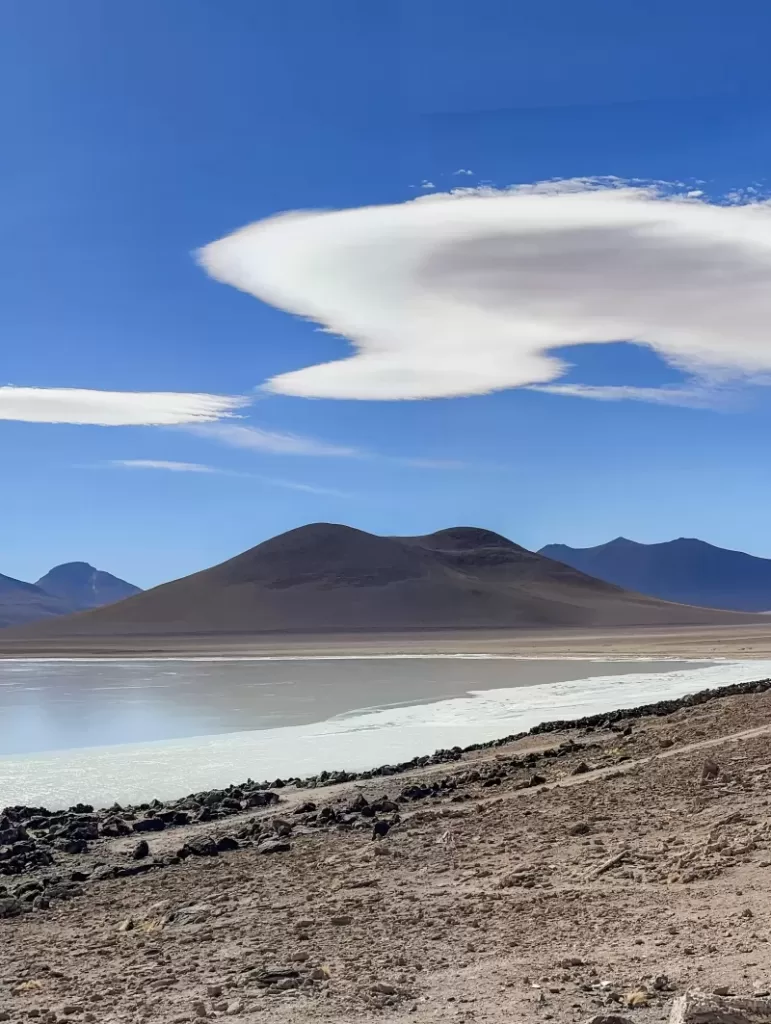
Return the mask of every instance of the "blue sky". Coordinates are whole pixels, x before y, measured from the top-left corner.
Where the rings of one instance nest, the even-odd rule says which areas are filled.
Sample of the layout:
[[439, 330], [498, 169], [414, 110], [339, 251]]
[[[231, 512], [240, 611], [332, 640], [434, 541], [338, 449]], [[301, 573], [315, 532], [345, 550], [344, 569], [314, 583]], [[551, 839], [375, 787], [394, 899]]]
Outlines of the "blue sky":
[[[432, 191], [602, 176], [684, 183], [716, 196], [767, 182], [771, 151], [771, 72], [766, 53], [771, 11], [766, 3], [646, 3], [549, 4], [426, 2], [367, 4], [352, 0], [283, 0], [281, 4], [187, 0], [123, 3], [6, 0], [0, 37], [0, 119], [5, 151], [0, 166], [0, 386], [97, 392], [170, 392], [249, 397], [233, 418], [215, 424], [115, 425], [31, 421], [25, 398], [0, 420], [0, 573], [33, 580], [57, 562], [83, 558], [145, 587], [205, 567], [287, 528], [316, 520], [344, 522], [380, 533], [419, 533], [462, 522], [496, 529], [527, 546], [598, 543], [621, 534], [646, 542], [687, 535], [771, 557], [767, 511], [771, 490], [766, 451], [771, 412], [765, 387], [745, 381], [705, 407], [538, 392], [521, 387], [416, 400], [315, 397], [258, 390], [265, 381], [350, 354], [349, 342], [207, 275], [193, 253], [250, 223], [284, 211], [400, 204]], [[620, 339], [615, 343], [554, 346], [571, 365], [558, 384], [660, 388], [688, 386], [689, 373], [665, 353]]]

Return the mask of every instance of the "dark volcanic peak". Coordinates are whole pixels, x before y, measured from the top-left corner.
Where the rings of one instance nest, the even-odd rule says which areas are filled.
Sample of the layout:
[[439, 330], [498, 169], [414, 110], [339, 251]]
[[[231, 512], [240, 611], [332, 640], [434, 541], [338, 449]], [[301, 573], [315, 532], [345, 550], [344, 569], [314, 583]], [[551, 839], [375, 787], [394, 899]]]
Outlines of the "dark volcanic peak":
[[94, 636], [357, 632], [451, 629], [660, 624], [697, 624], [732, 621], [732, 614], [670, 604], [632, 593], [526, 549], [493, 532], [471, 527], [455, 527], [422, 537], [380, 537], [343, 525], [316, 523], [284, 533], [214, 567], [133, 596], [119, 603], [25, 630], [27, 636]]
[[414, 538], [405, 538], [406, 540], [419, 541], [425, 545], [445, 550], [467, 550], [485, 547], [503, 547], [522, 551], [526, 550], [505, 537], [495, 532], [475, 527], [461, 526], [439, 530], [426, 536]]
[[298, 528], [273, 538], [207, 571], [213, 580], [231, 585], [247, 583], [259, 583], [271, 588], [286, 588], [304, 584], [365, 586], [380, 585], [419, 576], [414, 556], [389, 538], [379, 537], [345, 525], [319, 523]]

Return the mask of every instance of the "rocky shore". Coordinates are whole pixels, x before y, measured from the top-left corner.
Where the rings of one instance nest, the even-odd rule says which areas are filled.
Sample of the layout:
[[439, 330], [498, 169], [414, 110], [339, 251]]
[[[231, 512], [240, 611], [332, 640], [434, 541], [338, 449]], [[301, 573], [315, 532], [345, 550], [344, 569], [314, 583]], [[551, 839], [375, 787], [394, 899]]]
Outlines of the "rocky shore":
[[732, 992], [760, 999], [771, 986], [771, 899], [766, 894], [771, 857], [770, 797], [771, 680], [762, 680], [573, 722], [546, 723], [528, 734], [358, 774], [332, 771], [310, 779], [275, 779], [129, 807], [5, 808], [0, 829], [0, 1020], [181, 1022], [225, 1015], [248, 1021], [378, 1021], [384, 1014], [428, 1021], [568, 1021], [632, 1019], [642, 1024], [667, 1017], [676, 996], [696, 986], [722, 999]]

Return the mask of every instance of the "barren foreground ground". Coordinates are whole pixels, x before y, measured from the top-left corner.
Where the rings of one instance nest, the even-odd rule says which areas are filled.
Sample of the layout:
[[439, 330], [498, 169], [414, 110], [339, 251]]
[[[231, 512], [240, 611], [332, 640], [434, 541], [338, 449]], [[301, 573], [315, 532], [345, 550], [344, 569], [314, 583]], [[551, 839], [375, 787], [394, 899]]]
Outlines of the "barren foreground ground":
[[[596, 1013], [616, 1013], [640, 1024], [666, 1019], [674, 994], [688, 987], [751, 993], [771, 988], [771, 692], [724, 698], [662, 718], [639, 718], [603, 729], [540, 736], [407, 775], [316, 790], [281, 789], [281, 803], [220, 822], [191, 825], [145, 836], [158, 865], [187, 842], [228, 834], [241, 843], [262, 829], [272, 829], [287, 849], [267, 855], [264, 842], [214, 856], [191, 856], [133, 877], [93, 881], [95, 867], [130, 864], [139, 835], [96, 842], [86, 856], [61, 858], [54, 867], [64, 879], [77, 870], [74, 897], [0, 920], [0, 1020], [181, 1022], [221, 1016], [247, 1022], [360, 1024], [385, 1020], [506, 1024], [537, 1021], [582, 1022]], [[382, 839], [372, 839], [372, 820], [392, 821], [397, 810], [384, 803], [374, 818], [361, 813], [366, 802], [385, 796], [398, 803], [399, 820]], [[6, 877], [8, 907], [35, 874]], [[326, 805], [339, 820], [316, 825]]]

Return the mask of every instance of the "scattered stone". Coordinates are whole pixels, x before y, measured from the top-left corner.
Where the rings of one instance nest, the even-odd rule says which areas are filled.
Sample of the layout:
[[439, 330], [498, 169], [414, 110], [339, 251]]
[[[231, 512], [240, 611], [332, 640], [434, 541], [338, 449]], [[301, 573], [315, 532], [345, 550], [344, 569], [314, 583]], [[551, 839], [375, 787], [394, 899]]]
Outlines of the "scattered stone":
[[669, 1024], [767, 1024], [771, 1019], [771, 999], [756, 997], [724, 997], [691, 991], [675, 999], [669, 1019]]
[[12, 898], [0, 898], [0, 918], [7, 918], [16, 916], [21, 913], [23, 908], [22, 904], [19, 900]]
[[288, 839], [282, 838], [280, 839], [268, 839], [261, 842], [256, 846], [256, 851], [261, 854], [269, 854], [287, 852], [291, 851], [291, 845]]
[[330, 922], [334, 926], [346, 926], [351, 924], [351, 917], [346, 915], [339, 915], [331, 917]]
[[274, 969], [263, 971], [256, 975], [253, 980], [258, 986], [266, 988], [277, 986], [287, 981], [294, 981], [296, 985], [299, 975], [299, 971], [292, 969]]
[[175, 926], [182, 927], [196, 924], [200, 924], [208, 920], [212, 912], [211, 906], [204, 904], [195, 904], [193, 905], [179, 907], [169, 913], [168, 918], [168, 923]]
[[630, 1008], [638, 1008], [647, 1006], [649, 1004], [650, 998], [646, 989], [639, 989], [626, 994], [624, 998], [625, 1005]]
[[136, 832], [142, 832], [161, 831], [166, 828], [166, 824], [161, 818], [155, 817], [150, 817], [133, 822], [133, 830]]
[[599, 1013], [587, 1019], [583, 1024], [633, 1024], [632, 1020], [628, 1017], [615, 1014], [605, 1014]]
[[718, 777], [720, 773], [720, 766], [716, 761], [708, 757], [703, 764], [701, 775], [701, 780], [702, 784], [711, 781], [715, 781]]
[[587, 835], [591, 830], [591, 826], [586, 822], [581, 821], [574, 824], [569, 828], [568, 833], [569, 835], [574, 836]]
[[214, 840], [209, 837], [201, 836], [188, 840], [178, 852], [178, 856], [183, 859], [189, 856], [217, 856], [219, 851]]
[[149, 846], [146, 840], [140, 840], [133, 849], [131, 855], [133, 860], [139, 860], [147, 857], [150, 851]]

